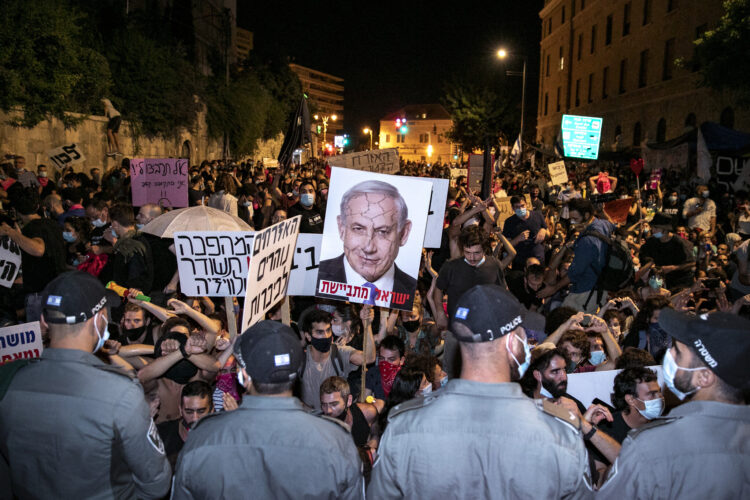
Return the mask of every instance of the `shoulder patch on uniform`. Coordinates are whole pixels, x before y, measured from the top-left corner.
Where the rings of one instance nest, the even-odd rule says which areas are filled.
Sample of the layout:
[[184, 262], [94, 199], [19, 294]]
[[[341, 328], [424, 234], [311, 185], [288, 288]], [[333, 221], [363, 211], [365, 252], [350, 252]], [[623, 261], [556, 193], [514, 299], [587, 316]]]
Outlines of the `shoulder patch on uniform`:
[[151, 419], [151, 423], [147, 432], [147, 438], [149, 442], [154, 448], [158, 452], [162, 455], [165, 455], [165, 450], [164, 445], [159, 434], [158, 429], [153, 419]]
[[535, 400], [535, 404], [539, 410], [540, 410], [544, 413], [553, 417], [557, 420], [566, 424], [577, 433], [580, 433], [581, 424], [577, 416], [574, 415], [564, 407], [554, 403], [548, 399], [545, 398], [540, 400]]
[[323, 414], [319, 414], [321, 415], [314, 415], [317, 417], [323, 419], [332, 423], [334, 423], [346, 432], [349, 433], [351, 432], [351, 429], [346, 423], [339, 420], [335, 418], [330, 417]]
[[412, 399], [404, 402], [392, 408], [388, 415], [388, 422], [391, 422], [393, 418], [402, 413], [424, 407], [430, 404], [439, 398], [442, 391], [436, 391], [425, 396]]
[[668, 424], [677, 420], [682, 417], [670, 417], [658, 417], [652, 420], [646, 424], [636, 429], [630, 430], [627, 437], [635, 438], [642, 433], [650, 429], [656, 428]]

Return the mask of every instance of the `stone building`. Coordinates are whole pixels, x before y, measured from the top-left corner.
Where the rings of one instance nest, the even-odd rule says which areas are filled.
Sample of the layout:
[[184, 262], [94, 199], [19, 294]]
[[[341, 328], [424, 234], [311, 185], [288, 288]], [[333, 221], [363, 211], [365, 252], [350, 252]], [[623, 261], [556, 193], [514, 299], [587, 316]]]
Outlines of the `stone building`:
[[449, 113], [440, 104], [425, 104], [423, 105], [408, 105], [388, 115], [380, 120], [379, 145], [380, 149], [391, 148], [397, 148], [401, 158], [410, 161], [425, 161], [429, 163], [439, 162], [443, 163], [453, 161], [454, 155], [458, 155], [458, 145], [451, 143], [446, 136], [447, 132], [452, 128], [453, 123]]
[[732, 128], [750, 130], [750, 114], [738, 107], [730, 97], [699, 86], [700, 78], [697, 68], [675, 66], [677, 58], [691, 59], [693, 51], [693, 41], [703, 32], [716, 26], [723, 13], [722, 0], [546, 0], [539, 14], [542, 22], [537, 138], [547, 149], [551, 149], [560, 128], [562, 114], [570, 114], [603, 117], [601, 149], [607, 151], [638, 147], [645, 142], [661, 142], [681, 135], [688, 129], [706, 121], [717, 122]]

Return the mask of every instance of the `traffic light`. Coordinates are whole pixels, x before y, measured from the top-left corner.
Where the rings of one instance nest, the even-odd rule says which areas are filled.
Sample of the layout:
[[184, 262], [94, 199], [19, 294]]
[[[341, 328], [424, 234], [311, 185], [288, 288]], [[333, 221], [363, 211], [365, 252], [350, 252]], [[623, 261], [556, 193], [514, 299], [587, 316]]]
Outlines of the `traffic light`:
[[399, 118], [397, 119], [396, 120], [396, 127], [398, 131], [402, 134], [406, 134], [408, 131], [407, 123], [406, 118]]
[[321, 125], [317, 125], [317, 134], [321, 134], [322, 130], [322, 126]]
[[344, 140], [343, 138], [343, 143], [344, 147], [345, 147], [349, 145], [349, 139], [348, 135], [345, 135]]

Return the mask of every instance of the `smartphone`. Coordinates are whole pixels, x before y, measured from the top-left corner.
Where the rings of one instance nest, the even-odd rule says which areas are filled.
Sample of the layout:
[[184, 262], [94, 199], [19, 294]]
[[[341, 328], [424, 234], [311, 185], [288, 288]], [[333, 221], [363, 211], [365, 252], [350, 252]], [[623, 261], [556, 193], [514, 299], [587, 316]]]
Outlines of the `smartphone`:
[[584, 317], [580, 323], [581, 326], [585, 328], [591, 325], [592, 319], [590, 315], [584, 315]]
[[703, 283], [704, 287], [711, 289], [718, 288], [720, 283], [720, 279], [718, 278], [708, 278], [703, 280]]

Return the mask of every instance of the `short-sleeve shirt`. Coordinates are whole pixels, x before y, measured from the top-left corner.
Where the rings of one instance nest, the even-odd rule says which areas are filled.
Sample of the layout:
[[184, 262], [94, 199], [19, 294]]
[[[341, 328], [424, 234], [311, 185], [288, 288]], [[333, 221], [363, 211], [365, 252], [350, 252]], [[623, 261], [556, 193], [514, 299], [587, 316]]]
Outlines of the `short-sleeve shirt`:
[[[692, 250], [689, 242], [673, 234], [672, 238], [665, 243], [655, 237], [650, 237], [641, 248], [639, 254], [640, 258], [648, 257], [654, 260], [655, 265], [659, 266], [676, 265], [681, 265], [694, 260]], [[693, 281], [693, 270], [691, 269], [672, 271], [666, 275], [666, 288], [672, 290], [678, 287], [687, 287], [691, 285]]]
[[505, 287], [504, 276], [498, 260], [493, 256], [486, 256], [483, 263], [475, 267], [468, 264], [463, 257], [454, 258], [443, 265], [438, 276], [436, 284], [437, 288], [444, 291], [448, 296], [448, 316], [451, 317], [462, 294], [475, 285], [494, 284]]
[[700, 228], [703, 231], [711, 231], [711, 218], [716, 218], [716, 206], [713, 200], [706, 198], [692, 198], [687, 200], [683, 209], [683, 215], [695, 210], [695, 209], [699, 204], [703, 206], [703, 212], [688, 218], [687, 224], [690, 229]]
[[309, 347], [306, 353], [306, 363], [304, 372], [302, 378], [302, 401], [309, 406], [317, 410], [321, 410], [320, 401], [320, 386], [325, 379], [332, 376], [341, 376], [345, 378], [357, 366], [350, 362], [350, 356], [357, 350], [349, 346], [337, 346], [338, 354], [341, 359], [344, 370], [343, 374], [337, 374], [332, 359], [332, 354], [322, 363], [314, 362]]
[[510, 240], [516, 237], [523, 231], [529, 230], [529, 237], [525, 240], [514, 245], [517, 253], [513, 263], [525, 264], [526, 259], [533, 256], [544, 262], [544, 246], [540, 243], [536, 243], [535, 239], [538, 233], [542, 229], [546, 229], [547, 225], [541, 212], [533, 209], [527, 219], [521, 219], [515, 214], [505, 220], [503, 228], [503, 235]]
[[22, 265], [24, 289], [26, 293], [37, 293], [42, 291], [47, 284], [65, 269], [66, 246], [62, 236], [62, 228], [55, 222], [49, 219], [37, 219], [31, 221], [22, 228], [22, 234], [28, 238], [40, 238], [44, 240], [45, 248], [44, 254], [40, 257], [32, 256], [26, 252], [22, 252]]
[[[750, 240], [747, 240], [741, 244], [734, 252], [738, 262], [748, 262], [748, 252], [750, 248]], [[739, 280], [739, 270], [733, 274], [730, 287], [735, 290], [744, 294], [750, 294], [750, 286], [742, 284]], [[748, 271], [750, 274], [750, 263], [748, 263]]]

